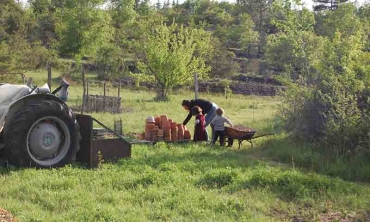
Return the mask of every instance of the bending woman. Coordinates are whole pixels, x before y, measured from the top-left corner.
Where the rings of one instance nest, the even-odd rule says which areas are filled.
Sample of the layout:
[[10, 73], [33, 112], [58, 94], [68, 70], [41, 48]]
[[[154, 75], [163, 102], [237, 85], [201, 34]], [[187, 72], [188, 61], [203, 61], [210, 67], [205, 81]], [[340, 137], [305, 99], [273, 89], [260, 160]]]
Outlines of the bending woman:
[[[197, 99], [193, 100], [184, 100], [182, 101], [182, 105], [184, 109], [189, 111], [189, 113], [183, 123], [185, 126], [192, 117], [191, 108], [195, 106], [199, 106], [202, 110], [202, 112], [205, 116], [205, 124], [206, 130], [207, 132], [207, 127], [215, 117], [216, 115], [216, 111], [218, 107], [216, 104], [210, 101], [202, 99]], [[208, 140], [208, 133], [206, 133], [206, 140]], [[212, 141], [214, 133], [212, 128]]]

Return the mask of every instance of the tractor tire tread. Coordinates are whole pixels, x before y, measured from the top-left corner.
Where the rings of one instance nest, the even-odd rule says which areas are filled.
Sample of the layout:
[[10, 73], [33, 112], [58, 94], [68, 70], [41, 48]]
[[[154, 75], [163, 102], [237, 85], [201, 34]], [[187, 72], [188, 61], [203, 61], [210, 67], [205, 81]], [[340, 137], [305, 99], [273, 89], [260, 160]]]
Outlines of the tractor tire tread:
[[[47, 101], [40, 101], [39, 103], [24, 107], [13, 118], [6, 123], [5, 142], [5, 153], [9, 163], [13, 165], [24, 167], [35, 167], [39, 168], [60, 167], [73, 162], [76, 160], [76, 155], [80, 148], [79, 144], [81, 139], [80, 127], [75, 117], [70, 109], [64, 104], [51, 100]], [[46, 115], [55, 116], [67, 124], [71, 138], [71, 144], [65, 157], [57, 163], [51, 166], [41, 165], [32, 160], [27, 151], [27, 135], [32, 124], [39, 119]]]

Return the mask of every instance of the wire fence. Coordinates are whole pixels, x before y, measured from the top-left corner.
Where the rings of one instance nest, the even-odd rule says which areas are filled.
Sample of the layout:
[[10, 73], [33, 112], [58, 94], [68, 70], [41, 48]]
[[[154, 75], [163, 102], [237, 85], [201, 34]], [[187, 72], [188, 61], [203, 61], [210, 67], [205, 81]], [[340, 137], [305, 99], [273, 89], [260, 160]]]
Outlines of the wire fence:
[[[159, 95], [160, 88], [157, 84], [148, 82], [142, 82], [138, 83], [131, 79], [124, 79], [117, 81], [103, 81], [88, 79], [86, 79], [85, 86], [85, 94], [76, 100], [72, 106], [76, 111], [89, 112], [98, 112], [121, 113], [125, 110], [122, 107], [121, 88], [140, 88], [155, 92]], [[208, 81], [198, 81], [196, 74], [194, 77], [194, 84], [186, 86], [177, 87], [173, 90], [184, 90], [193, 91], [196, 99], [198, 93], [213, 93], [222, 94], [227, 98], [233, 94], [264, 96], [274, 96], [278, 95], [280, 90], [284, 90], [283, 87], [267, 84], [251, 82], [231, 81], [214, 80]], [[157, 97], [159, 98], [153, 98], [153, 101], [165, 100], [165, 98]]]

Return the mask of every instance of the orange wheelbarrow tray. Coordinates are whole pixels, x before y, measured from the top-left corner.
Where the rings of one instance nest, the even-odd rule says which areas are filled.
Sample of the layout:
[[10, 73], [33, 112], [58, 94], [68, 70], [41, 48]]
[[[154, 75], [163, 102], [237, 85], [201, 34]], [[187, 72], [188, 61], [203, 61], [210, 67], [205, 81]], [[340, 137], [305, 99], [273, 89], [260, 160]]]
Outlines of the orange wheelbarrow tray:
[[239, 125], [235, 125], [237, 126], [229, 127], [225, 127], [225, 137], [229, 138], [228, 139], [228, 147], [232, 147], [233, 143], [233, 140], [236, 139], [238, 140], [239, 145], [238, 149], [240, 149], [240, 147], [242, 144], [242, 143], [244, 140], [250, 143], [251, 145], [251, 147], [253, 147], [253, 143], [252, 139], [254, 139], [270, 135], [274, 135], [276, 133], [268, 133], [255, 136], [256, 130], [252, 128]]

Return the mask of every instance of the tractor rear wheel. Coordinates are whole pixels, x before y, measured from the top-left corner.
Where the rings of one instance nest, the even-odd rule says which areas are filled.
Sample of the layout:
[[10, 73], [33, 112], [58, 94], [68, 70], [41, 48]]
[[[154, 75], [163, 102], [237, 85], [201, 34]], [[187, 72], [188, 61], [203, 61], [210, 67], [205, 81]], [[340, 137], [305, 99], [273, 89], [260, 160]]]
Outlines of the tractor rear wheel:
[[29, 167], [37, 167], [42, 168], [59, 167], [75, 161], [77, 153], [80, 147], [79, 144], [81, 137], [79, 130], [79, 125], [70, 109], [65, 105], [52, 100], [44, 101], [29, 106], [17, 113], [10, 121], [6, 123], [5, 130], [5, 145], [6, 157], [9, 163], [16, 166]]

